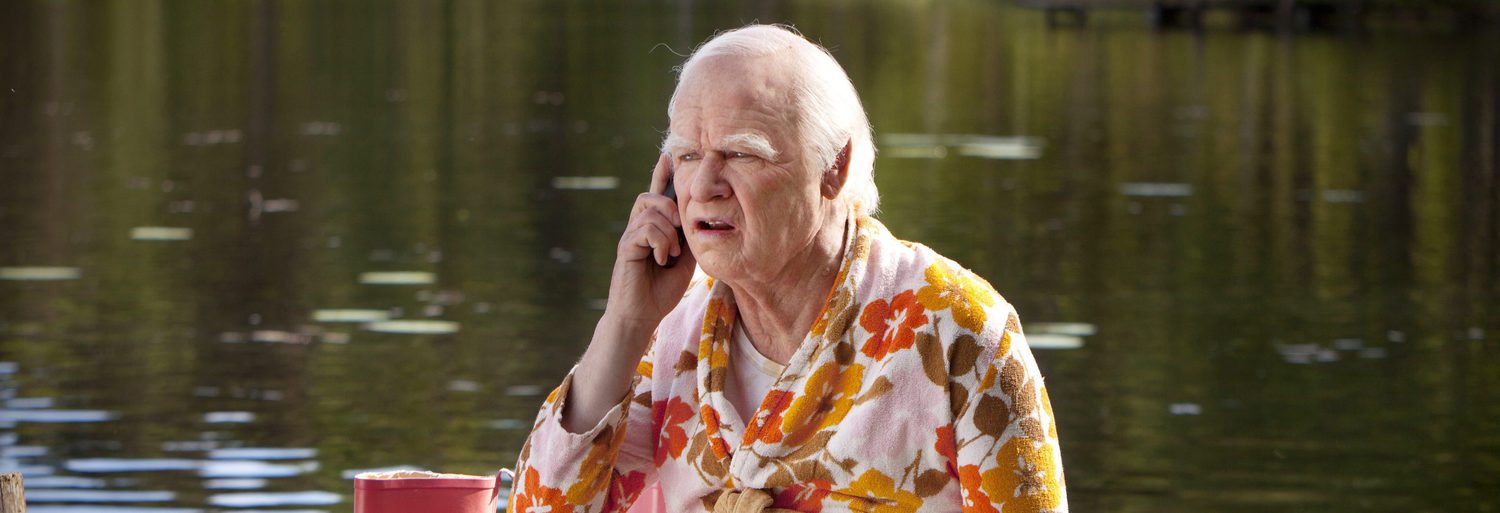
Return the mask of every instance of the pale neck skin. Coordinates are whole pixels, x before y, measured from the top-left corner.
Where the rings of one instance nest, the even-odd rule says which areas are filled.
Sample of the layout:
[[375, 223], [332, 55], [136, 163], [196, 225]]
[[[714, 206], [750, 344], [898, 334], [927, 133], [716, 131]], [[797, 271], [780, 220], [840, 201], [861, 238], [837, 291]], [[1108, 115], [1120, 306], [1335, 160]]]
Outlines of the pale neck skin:
[[849, 220], [849, 212], [830, 201], [825, 210], [825, 221], [801, 252], [788, 260], [785, 266], [765, 275], [748, 275], [735, 281], [723, 280], [733, 292], [738, 312], [738, 317], [759, 353], [784, 366], [800, 346], [823, 308], [829, 290], [834, 286], [844, 249], [845, 226]]

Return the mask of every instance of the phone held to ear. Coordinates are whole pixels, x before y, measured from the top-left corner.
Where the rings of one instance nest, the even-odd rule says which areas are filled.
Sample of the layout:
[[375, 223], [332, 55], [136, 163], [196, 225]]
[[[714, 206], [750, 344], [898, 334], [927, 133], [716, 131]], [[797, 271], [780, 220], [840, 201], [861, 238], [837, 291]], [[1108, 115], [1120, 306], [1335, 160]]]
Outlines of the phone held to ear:
[[[678, 198], [675, 189], [674, 182], [675, 170], [669, 173], [663, 195], [676, 202]], [[678, 237], [681, 251], [687, 251], [687, 243], [683, 227], [679, 226], [676, 229]], [[674, 268], [679, 257], [669, 255], [666, 264], [662, 267], [667, 268]]]

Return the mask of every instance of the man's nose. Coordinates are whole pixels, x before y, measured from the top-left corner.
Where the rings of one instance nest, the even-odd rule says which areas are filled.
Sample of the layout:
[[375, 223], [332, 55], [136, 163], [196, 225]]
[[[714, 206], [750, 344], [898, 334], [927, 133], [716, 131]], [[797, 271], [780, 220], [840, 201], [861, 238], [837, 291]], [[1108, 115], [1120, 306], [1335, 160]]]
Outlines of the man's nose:
[[694, 198], [704, 201], [728, 197], [733, 193], [728, 184], [724, 179], [726, 160], [720, 155], [711, 155], [704, 159], [698, 171], [693, 178], [691, 191]]

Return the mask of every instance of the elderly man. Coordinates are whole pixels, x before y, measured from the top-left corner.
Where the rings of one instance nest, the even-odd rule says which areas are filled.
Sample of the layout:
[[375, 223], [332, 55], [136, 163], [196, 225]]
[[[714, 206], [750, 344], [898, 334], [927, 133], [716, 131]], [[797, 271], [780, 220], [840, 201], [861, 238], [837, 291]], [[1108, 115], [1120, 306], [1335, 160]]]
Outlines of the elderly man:
[[896, 240], [871, 214], [877, 206], [870, 126], [848, 77], [827, 52], [786, 28], [751, 26], [718, 35], [702, 45], [684, 64], [669, 110], [670, 128], [648, 192], [638, 196], [617, 250], [607, 307], [579, 364], [546, 400], [520, 459], [510, 512], [624, 512], [648, 486], [658, 482], [667, 511], [1064, 511], [1066, 502], [1059, 447], [1048, 397], [1013, 308], [982, 279], [922, 245]]

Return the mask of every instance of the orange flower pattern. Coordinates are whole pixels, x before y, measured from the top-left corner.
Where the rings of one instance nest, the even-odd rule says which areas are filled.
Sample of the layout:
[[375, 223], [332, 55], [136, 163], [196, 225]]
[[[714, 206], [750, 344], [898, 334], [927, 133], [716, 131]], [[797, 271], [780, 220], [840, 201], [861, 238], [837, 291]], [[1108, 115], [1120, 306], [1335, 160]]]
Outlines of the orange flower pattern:
[[982, 478], [977, 465], [967, 465], [959, 469], [959, 480], [963, 495], [963, 504], [966, 511], [989, 513], [996, 513], [997, 511], [991, 503], [990, 499], [983, 489]]
[[768, 393], [749, 430], [747, 434], [752, 440], [770, 444], [778, 443], [782, 440], [783, 434], [780, 428], [783, 421], [783, 414], [791, 404], [794, 397], [794, 393], [787, 391], [773, 390]]
[[610, 492], [604, 510], [609, 511], [627, 508], [636, 501], [644, 487], [645, 479], [645, 472], [634, 471], [618, 477], [611, 482]]
[[908, 290], [898, 294], [888, 303], [883, 299], [878, 299], [869, 303], [860, 319], [861, 326], [872, 334], [861, 348], [861, 352], [877, 361], [882, 360], [887, 354], [911, 347], [915, 339], [915, 330], [927, 324], [928, 320], [922, 305], [917, 301], [915, 292]]
[[669, 401], [659, 401], [653, 405], [654, 415], [657, 427], [656, 432], [660, 433], [657, 442], [655, 460], [658, 466], [669, 457], [675, 458], [680, 457], [688, 442], [688, 434], [681, 424], [693, 416], [692, 408], [685, 404], [679, 397], [674, 397]]
[[536, 469], [528, 469], [521, 480], [524, 485], [522, 492], [513, 494], [507, 508], [509, 512], [524, 513], [572, 513], [572, 507], [566, 499], [560, 489], [539, 485], [540, 480]]
[[955, 477], [959, 476], [959, 472], [956, 467], [957, 457], [957, 452], [956, 441], [954, 431], [951, 426], [940, 426], [936, 432], [936, 440], [933, 446], [934, 450], [945, 459], [946, 469], [950, 475]]
[[720, 434], [720, 429], [722, 425], [722, 421], [719, 417], [717, 410], [707, 405], [702, 405], [700, 408], [700, 416], [704, 421], [704, 430], [714, 455], [721, 459], [729, 457], [731, 450], [727, 442]]
[[822, 512], [822, 501], [831, 494], [828, 481], [816, 480], [805, 484], [799, 483], [786, 486], [773, 500], [773, 507], [797, 510], [802, 512], [817, 513]]
[[709, 279], [695, 281], [677, 308], [660, 325], [627, 397], [596, 426], [583, 434], [565, 431], [560, 422], [572, 374], [545, 400], [519, 463], [509, 511], [565, 513], [624, 512], [646, 488], [660, 482], [667, 511], [711, 511], [717, 498], [729, 490], [760, 489], [770, 493], [774, 507], [807, 512], [860, 511], [872, 512], [943, 511], [1001, 513], [1067, 510], [1059, 446], [1049, 398], [1013, 308], [982, 279], [923, 246], [896, 240], [873, 218], [862, 218], [848, 227], [842, 267], [815, 324], [756, 412], [737, 412], [725, 395], [737, 308], [727, 284]]

